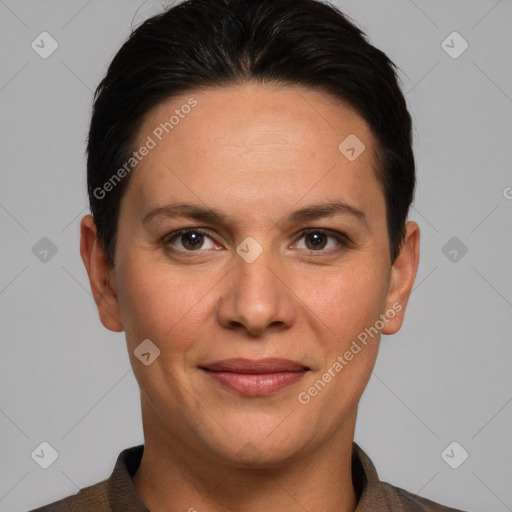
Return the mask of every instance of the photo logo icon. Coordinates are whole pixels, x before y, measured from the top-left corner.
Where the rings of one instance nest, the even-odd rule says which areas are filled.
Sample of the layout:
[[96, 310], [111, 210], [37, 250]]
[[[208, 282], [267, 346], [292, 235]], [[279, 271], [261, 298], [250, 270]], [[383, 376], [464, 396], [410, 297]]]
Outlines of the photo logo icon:
[[457, 469], [466, 461], [469, 455], [467, 451], [458, 443], [458, 442], [454, 441], [445, 448], [441, 454], [441, 458], [453, 469]]
[[364, 143], [354, 134], [350, 134], [339, 144], [338, 148], [341, 153], [350, 161], [354, 161], [365, 151], [366, 147]]
[[150, 365], [159, 357], [160, 353], [160, 349], [149, 339], [145, 339], [136, 347], [134, 351], [134, 355], [146, 366]]
[[457, 59], [466, 51], [469, 46], [468, 42], [461, 36], [462, 35], [455, 31], [451, 33], [442, 41], [441, 46], [444, 51], [453, 59]]
[[34, 51], [43, 59], [47, 59], [57, 50], [58, 46], [57, 41], [47, 32], [45, 31], [40, 34], [32, 41], [31, 46]]
[[58, 456], [58, 452], [47, 442], [43, 441], [35, 448], [31, 454], [31, 458], [43, 469], [47, 469], [57, 460]]
[[32, 253], [43, 263], [47, 263], [56, 254], [58, 249], [56, 245], [47, 237], [42, 237], [32, 248]]
[[247, 237], [237, 246], [236, 251], [247, 263], [252, 263], [262, 254], [263, 250], [262, 246], [251, 236]]
[[452, 237], [442, 248], [441, 250], [446, 257], [453, 263], [457, 263], [466, 255], [468, 251], [468, 247], [457, 237]]

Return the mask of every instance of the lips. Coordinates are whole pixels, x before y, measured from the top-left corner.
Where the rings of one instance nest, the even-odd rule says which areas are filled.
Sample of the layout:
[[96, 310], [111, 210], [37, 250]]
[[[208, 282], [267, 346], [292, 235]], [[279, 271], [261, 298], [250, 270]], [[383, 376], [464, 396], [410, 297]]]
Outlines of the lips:
[[241, 358], [234, 358], [214, 362], [200, 367], [210, 378], [231, 390], [241, 395], [252, 396], [262, 396], [272, 394], [296, 383], [311, 369], [293, 360], [274, 358], [268, 358], [256, 360]]

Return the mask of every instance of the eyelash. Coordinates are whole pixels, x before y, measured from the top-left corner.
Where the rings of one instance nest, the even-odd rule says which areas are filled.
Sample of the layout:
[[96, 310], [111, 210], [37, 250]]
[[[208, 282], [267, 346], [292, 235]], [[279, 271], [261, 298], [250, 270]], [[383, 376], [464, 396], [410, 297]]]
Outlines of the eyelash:
[[[174, 253], [187, 253], [204, 252], [199, 249], [197, 251], [182, 249], [177, 250], [170, 247], [171, 243], [182, 235], [194, 232], [208, 237], [213, 240], [208, 230], [200, 228], [186, 228], [171, 233], [162, 238], [162, 242], [166, 248]], [[312, 233], [319, 233], [336, 239], [341, 246], [347, 248], [352, 244], [351, 240], [344, 233], [320, 228], [307, 228], [299, 233], [299, 240]], [[321, 255], [328, 255], [341, 249], [339, 247], [328, 250], [307, 250], [312, 255], [318, 253]]]

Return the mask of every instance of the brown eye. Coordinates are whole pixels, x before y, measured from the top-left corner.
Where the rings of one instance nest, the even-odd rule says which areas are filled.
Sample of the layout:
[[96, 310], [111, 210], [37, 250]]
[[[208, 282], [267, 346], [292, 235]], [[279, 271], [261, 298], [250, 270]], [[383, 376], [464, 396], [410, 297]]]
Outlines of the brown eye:
[[[304, 249], [311, 252], [316, 252], [321, 253], [318, 255], [326, 254], [349, 247], [351, 242], [347, 236], [340, 232], [321, 229], [310, 229], [302, 231], [299, 240], [305, 239]], [[331, 239], [335, 242], [330, 242]]]
[[164, 239], [164, 245], [175, 252], [192, 252], [197, 251], [200, 249], [212, 249], [214, 245], [211, 241], [209, 247], [204, 245], [207, 239], [211, 240], [211, 238], [206, 231], [198, 229], [185, 229], [172, 233]]
[[193, 250], [201, 248], [203, 241], [203, 236], [201, 233], [193, 232], [188, 232], [180, 235], [180, 239], [184, 248]]
[[305, 235], [307, 241], [306, 244], [307, 248], [313, 250], [324, 249], [328, 238], [326, 234], [321, 232], [310, 232]]

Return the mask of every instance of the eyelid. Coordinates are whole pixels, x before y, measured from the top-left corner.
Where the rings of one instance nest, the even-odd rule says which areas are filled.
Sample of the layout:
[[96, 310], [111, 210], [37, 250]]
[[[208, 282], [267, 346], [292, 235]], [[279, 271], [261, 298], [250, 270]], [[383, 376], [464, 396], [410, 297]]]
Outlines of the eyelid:
[[351, 239], [343, 232], [328, 228], [310, 227], [312, 228], [305, 228], [298, 232], [298, 235], [301, 237], [305, 235], [310, 233], [317, 232], [322, 233], [329, 236], [346, 241], [347, 243], [351, 243]]
[[[304, 228], [294, 235], [294, 244], [296, 243], [310, 233], [321, 233], [336, 240], [340, 246], [326, 250], [306, 250], [309, 254], [314, 255], [318, 252], [318, 256], [327, 255], [337, 251], [344, 247], [349, 247], [353, 244], [351, 239], [344, 233], [336, 230], [325, 228], [309, 227], [311, 228]], [[190, 227], [174, 231], [162, 237], [161, 241], [165, 247], [170, 246], [172, 241], [184, 234], [191, 232], [196, 232], [211, 239], [215, 244], [216, 242], [209, 229], [208, 228]], [[196, 250], [198, 251], [177, 249], [169, 249], [172, 251], [178, 253], [198, 253], [205, 252], [200, 249]]]

